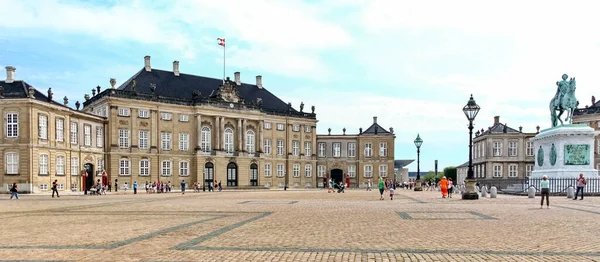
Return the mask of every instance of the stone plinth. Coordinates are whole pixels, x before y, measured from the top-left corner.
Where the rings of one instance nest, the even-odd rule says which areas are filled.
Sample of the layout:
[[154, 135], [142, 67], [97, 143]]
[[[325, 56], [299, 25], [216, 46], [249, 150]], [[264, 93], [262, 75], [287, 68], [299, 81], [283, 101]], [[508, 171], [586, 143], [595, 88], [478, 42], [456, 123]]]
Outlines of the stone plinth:
[[580, 124], [573, 125], [565, 125], [543, 130], [533, 138], [530, 139], [534, 144], [535, 163], [531, 178], [541, 178], [546, 174], [550, 179], [557, 178], [577, 178], [581, 172], [586, 177], [598, 177], [598, 173], [594, 166], [594, 137], [599, 133], [589, 126]]

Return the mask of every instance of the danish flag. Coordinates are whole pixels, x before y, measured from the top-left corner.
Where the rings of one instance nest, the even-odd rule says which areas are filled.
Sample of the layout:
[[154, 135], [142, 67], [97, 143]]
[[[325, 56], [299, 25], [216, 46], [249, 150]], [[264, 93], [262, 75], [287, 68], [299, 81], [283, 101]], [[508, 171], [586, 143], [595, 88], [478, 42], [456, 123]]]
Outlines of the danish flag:
[[219, 41], [218, 45], [225, 47], [225, 39], [223, 38], [217, 38], [218, 42]]

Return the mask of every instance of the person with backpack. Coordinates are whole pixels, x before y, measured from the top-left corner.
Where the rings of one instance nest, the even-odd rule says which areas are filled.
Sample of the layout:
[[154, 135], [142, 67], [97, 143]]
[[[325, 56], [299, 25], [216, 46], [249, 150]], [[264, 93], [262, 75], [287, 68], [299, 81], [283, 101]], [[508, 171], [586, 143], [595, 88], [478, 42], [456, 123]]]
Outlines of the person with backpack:
[[60, 197], [57, 189], [57, 180], [55, 180], [52, 184], [52, 196], [54, 199], [54, 195], [56, 192], [56, 196], [59, 197]]
[[577, 197], [580, 191], [581, 191], [581, 196], [580, 200], [583, 200], [584, 193], [583, 192], [584, 188], [587, 183], [587, 182], [582, 173], [580, 173], [580, 177], [576, 180], [577, 186], [577, 190], [575, 196], [573, 200], [577, 200]]
[[10, 190], [11, 193], [10, 200], [14, 199], [12, 198], [15, 197], [16, 197], [16, 200], [19, 200], [18, 194], [18, 190], [16, 182], [15, 184], [14, 182]]

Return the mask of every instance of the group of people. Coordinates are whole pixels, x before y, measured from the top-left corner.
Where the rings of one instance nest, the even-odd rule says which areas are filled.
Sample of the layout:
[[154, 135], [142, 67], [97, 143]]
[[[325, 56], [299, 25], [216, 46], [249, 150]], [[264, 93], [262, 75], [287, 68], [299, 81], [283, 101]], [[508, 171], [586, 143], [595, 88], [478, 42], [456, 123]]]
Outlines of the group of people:
[[345, 190], [346, 186], [341, 180], [339, 183], [335, 183], [335, 181], [330, 178], [328, 181], [328, 193], [331, 193], [336, 191], [337, 188], [337, 193], [344, 193], [344, 188]]
[[[541, 182], [540, 181], [541, 195], [541, 205], [540, 209], [543, 209], [544, 204], [544, 200], [546, 200], [546, 205], [549, 210], [550, 208], [549, 203], [550, 183], [549, 179], [547, 175], [544, 175]], [[573, 199], [573, 200], [577, 200], [580, 192], [581, 194], [580, 200], [583, 200], [584, 194], [584, 189], [587, 184], [587, 180], [586, 179], [582, 173], [580, 173], [579, 177], [576, 181], [576, 187], [577, 187], [575, 195]]]
[[[213, 192], [217, 189], [220, 193], [223, 189], [220, 181], [215, 180], [208, 183], [208, 190], [209, 192]], [[193, 185], [194, 192], [200, 192], [202, 188], [202, 183], [195, 182]]]

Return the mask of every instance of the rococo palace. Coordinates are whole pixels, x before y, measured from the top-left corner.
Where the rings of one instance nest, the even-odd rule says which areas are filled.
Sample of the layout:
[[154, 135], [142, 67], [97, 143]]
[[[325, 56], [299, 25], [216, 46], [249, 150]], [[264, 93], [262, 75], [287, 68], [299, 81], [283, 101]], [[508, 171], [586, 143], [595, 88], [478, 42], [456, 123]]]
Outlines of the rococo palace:
[[174, 61], [172, 71], [152, 69], [150, 56], [145, 56], [143, 68], [117, 87], [117, 80], [110, 78], [110, 88], [96, 87], [72, 108], [67, 97], [55, 99], [51, 89], [41, 90], [22, 80], [16, 80], [16, 67], [6, 66], [6, 79], [0, 82], [0, 109], [4, 118], [4, 127], [0, 135], [2, 156], [0, 164], [5, 172], [0, 178], [3, 191], [14, 182], [25, 192], [37, 192], [49, 190], [53, 181], [58, 180], [58, 190], [82, 191], [99, 181], [130, 185], [135, 181], [142, 186], [147, 182], [163, 181], [176, 184], [184, 179], [188, 184], [215, 181], [221, 181], [223, 188], [307, 188], [322, 187], [325, 179], [331, 178], [338, 182], [349, 178], [351, 187], [362, 187], [369, 181], [394, 175], [394, 128], [382, 128], [374, 117], [369, 127], [346, 134], [346, 128], [334, 133], [316, 134], [317, 119], [314, 106], [305, 108], [303, 103], [296, 109], [273, 94], [262, 84], [262, 76], [256, 76], [255, 83], [242, 83], [238, 71], [233, 78], [220, 79], [179, 73], [179, 61]]

